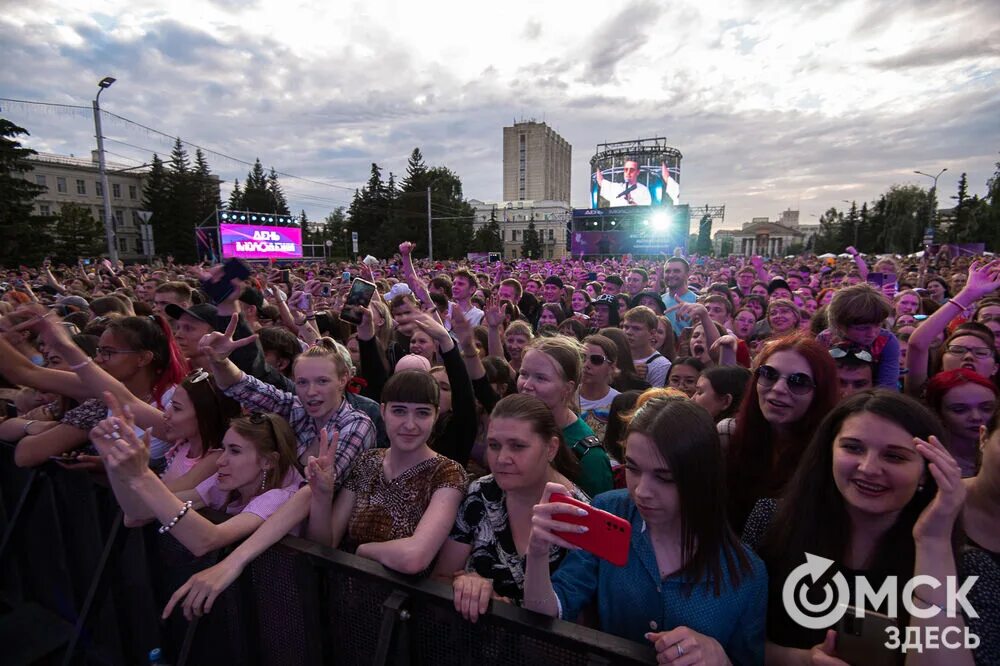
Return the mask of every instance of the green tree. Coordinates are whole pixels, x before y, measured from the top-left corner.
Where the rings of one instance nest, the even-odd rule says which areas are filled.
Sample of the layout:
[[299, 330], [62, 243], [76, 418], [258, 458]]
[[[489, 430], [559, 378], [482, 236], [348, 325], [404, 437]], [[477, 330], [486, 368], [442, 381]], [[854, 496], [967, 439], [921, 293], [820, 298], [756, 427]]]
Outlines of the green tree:
[[60, 262], [72, 265], [76, 262], [78, 257], [99, 256], [106, 247], [103, 223], [93, 217], [89, 208], [73, 203], [64, 203], [55, 219], [54, 230], [54, 249], [53, 258]]
[[52, 219], [33, 215], [33, 200], [47, 189], [27, 180], [27, 174], [34, 169], [27, 160], [37, 152], [23, 147], [16, 137], [23, 135], [28, 136], [28, 131], [0, 117], [0, 229], [5, 240], [0, 247], [0, 265], [13, 266], [24, 263], [38, 263], [51, 248], [50, 230]]
[[164, 255], [173, 253], [173, 248], [169, 248], [168, 230], [171, 225], [170, 216], [170, 200], [171, 196], [167, 169], [163, 161], [158, 155], [154, 154], [151, 161], [151, 168], [144, 180], [142, 206], [144, 210], [148, 211], [152, 214], [149, 223], [152, 227], [154, 243], [158, 252]]
[[699, 230], [696, 248], [697, 255], [708, 256], [712, 251], [711, 231], [712, 227], [712, 216], [707, 214], [702, 216], [699, 223]]
[[720, 247], [720, 256], [723, 258], [729, 257], [732, 253], [734, 248], [734, 238], [731, 236], [726, 236], [721, 240]]
[[384, 257], [392, 255], [392, 242], [397, 244], [407, 236], [397, 235], [389, 223], [389, 199], [386, 185], [382, 180], [381, 169], [376, 163], [372, 163], [369, 180], [366, 185], [356, 192], [348, 211], [349, 222], [348, 227], [359, 234], [359, 249], [361, 253]]
[[158, 252], [162, 254], [172, 254], [179, 263], [193, 263], [196, 257], [195, 236], [194, 228], [205, 218], [200, 216], [199, 189], [187, 152], [184, 147], [182, 141], [178, 138], [172, 151], [166, 178], [166, 183], [169, 194], [169, 201], [163, 227], [163, 235], [154, 237]]
[[234, 183], [234, 187], [227, 202], [226, 207], [228, 210], [235, 211], [243, 210], [243, 192], [241, 188], [239, 179], [235, 179]]
[[841, 228], [843, 221], [843, 214], [834, 207], [832, 207], [819, 217], [820, 228], [815, 237], [814, 245], [814, 249], [817, 254], [834, 253], [838, 253], [843, 251], [843, 247], [841, 244]]
[[268, 187], [268, 178], [258, 157], [247, 175], [244, 185], [241, 210], [260, 213], [274, 213], [274, 201]]
[[968, 195], [967, 173], [963, 172], [958, 182], [956, 195], [951, 197], [956, 203], [952, 213], [952, 221], [944, 235], [946, 242], [961, 243], [974, 241], [977, 230], [972, 227], [971, 223], [975, 204]]
[[267, 178], [267, 190], [270, 196], [272, 209], [266, 211], [262, 211], [282, 215], [290, 215], [290, 211], [282, 188], [279, 182], [277, 174], [273, 166]]
[[496, 218], [495, 209], [493, 209], [490, 215], [490, 219], [476, 231], [470, 244], [469, 250], [475, 252], [502, 252], [503, 243], [499, 224]]
[[530, 259], [537, 259], [541, 258], [542, 250], [540, 235], [536, 228], [533, 220], [531, 220], [523, 235], [523, 239], [521, 251], [523, 257]]

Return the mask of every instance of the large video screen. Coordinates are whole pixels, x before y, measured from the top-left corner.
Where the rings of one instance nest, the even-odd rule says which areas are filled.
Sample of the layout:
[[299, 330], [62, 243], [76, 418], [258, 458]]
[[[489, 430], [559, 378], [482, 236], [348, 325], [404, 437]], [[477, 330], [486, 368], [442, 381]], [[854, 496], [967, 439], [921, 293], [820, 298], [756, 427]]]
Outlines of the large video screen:
[[222, 257], [227, 258], [258, 259], [279, 259], [302, 258], [303, 252], [300, 227], [281, 227], [231, 224], [219, 224], [222, 247]]
[[658, 256], [662, 254], [671, 255], [679, 248], [686, 254], [689, 239], [690, 223], [688, 206], [684, 205], [674, 207], [669, 205], [661, 209], [652, 208], [612, 209], [574, 209], [570, 239], [570, 250], [574, 255], [601, 256], [620, 256], [625, 254]]
[[632, 206], [660, 206], [666, 204], [677, 204], [679, 199], [680, 155], [651, 153], [647, 150], [633, 155], [619, 155], [595, 158], [592, 163], [593, 171], [590, 175], [592, 208], [602, 208]]

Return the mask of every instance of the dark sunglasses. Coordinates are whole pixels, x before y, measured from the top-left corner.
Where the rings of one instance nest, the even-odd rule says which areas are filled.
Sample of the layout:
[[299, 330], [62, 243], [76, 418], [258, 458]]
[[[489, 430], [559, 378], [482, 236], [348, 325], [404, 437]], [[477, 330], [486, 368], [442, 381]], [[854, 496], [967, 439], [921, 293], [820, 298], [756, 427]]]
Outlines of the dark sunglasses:
[[592, 365], [596, 366], [600, 366], [609, 361], [609, 359], [603, 355], [591, 354], [586, 357]]
[[810, 376], [805, 373], [795, 373], [788, 375], [782, 375], [778, 370], [771, 366], [767, 365], [761, 365], [757, 370], [758, 385], [768, 388], [773, 386], [783, 377], [785, 378], [787, 387], [791, 393], [799, 395], [807, 394], [815, 389], [815, 384]]

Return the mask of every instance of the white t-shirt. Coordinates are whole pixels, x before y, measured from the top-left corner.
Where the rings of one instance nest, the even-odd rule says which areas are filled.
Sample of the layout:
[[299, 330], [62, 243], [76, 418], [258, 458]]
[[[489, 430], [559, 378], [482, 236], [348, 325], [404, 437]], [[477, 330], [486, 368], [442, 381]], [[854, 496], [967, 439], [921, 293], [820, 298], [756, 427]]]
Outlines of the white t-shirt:
[[654, 388], [664, 387], [667, 376], [671, 367], [671, 363], [668, 359], [657, 352], [654, 352], [645, 358], [634, 358], [635, 363], [645, 363], [647, 367], [646, 381]]
[[606, 428], [609, 419], [611, 404], [613, 400], [620, 392], [610, 387], [606, 395], [596, 400], [588, 400], [581, 395], [579, 396], [581, 411], [580, 416], [584, 421], [594, 432], [597, 437], [603, 441]]
[[[467, 310], [462, 310], [466, 318], [472, 326], [478, 326], [484, 317], [485, 312], [474, 305]], [[449, 305], [448, 319], [446, 323], [447, 330], [452, 330], [451, 321], [451, 315], [454, 308], [461, 308], [457, 303], [451, 302]]]

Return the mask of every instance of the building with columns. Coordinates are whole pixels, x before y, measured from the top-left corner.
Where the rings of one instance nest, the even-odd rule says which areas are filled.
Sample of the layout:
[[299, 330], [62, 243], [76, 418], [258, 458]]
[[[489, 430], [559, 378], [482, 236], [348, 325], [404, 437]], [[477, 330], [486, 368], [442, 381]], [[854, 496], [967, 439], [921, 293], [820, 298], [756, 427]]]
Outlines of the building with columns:
[[543, 259], [560, 259], [568, 254], [566, 238], [567, 226], [572, 216], [572, 210], [567, 202], [548, 200], [524, 200], [482, 201], [471, 198], [468, 203], [475, 209], [474, 232], [478, 230], [493, 218], [498, 222], [503, 243], [502, 256], [504, 260], [521, 258], [524, 232], [528, 229], [528, 225], [533, 221], [541, 239]]
[[[792, 249], [805, 247], [818, 230], [818, 225], [799, 225], [799, 211], [789, 210], [782, 212], [778, 220], [772, 221], [767, 217], [756, 217], [744, 224], [740, 230], [731, 232], [732, 242], [732, 254], [744, 256], [760, 255], [770, 257], [786, 256]], [[722, 242], [717, 233], [716, 238], [717, 244]]]

